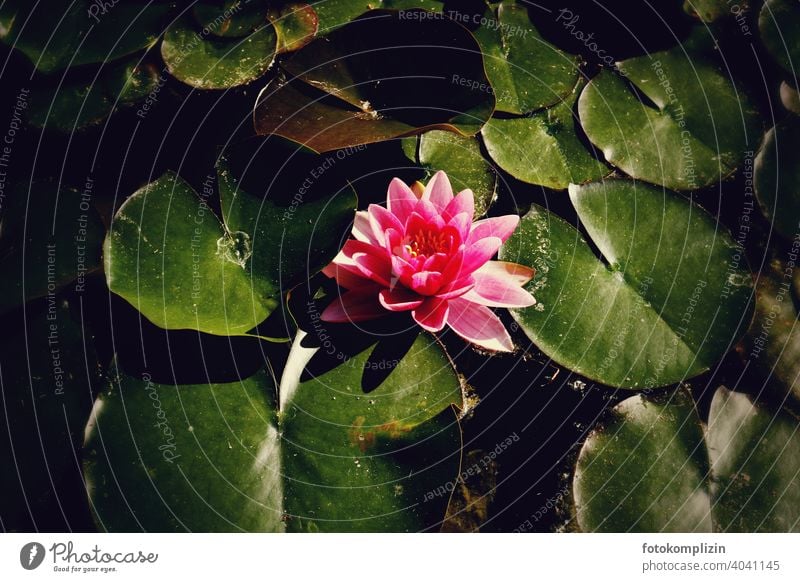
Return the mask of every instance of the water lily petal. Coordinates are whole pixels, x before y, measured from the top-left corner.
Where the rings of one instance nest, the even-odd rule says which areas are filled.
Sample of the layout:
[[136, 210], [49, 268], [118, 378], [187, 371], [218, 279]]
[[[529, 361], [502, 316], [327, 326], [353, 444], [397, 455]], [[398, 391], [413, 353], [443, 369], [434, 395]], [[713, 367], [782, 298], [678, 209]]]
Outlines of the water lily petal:
[[379, 292], [379, 301], [382, 306], [391, 311], [406, 311], [415, 309], [421, 305], [426, 299], [404, 288], [397, 287], [393, 289], [384, 289]]
[[353, 261], [362, 273], [368, 278], [382, 285], [389, 286], [392, 273], [391, 262], [382, 257], [377, 257], [371, 254], [365, 253], [357, 253], [353, 255]]
[[422, 196], [422, 200], [430, 201], [435, 206], [439, 212], [442, 212], [454, 198], [453, 191], [449, 179], [444, 171], [438, 171], [430, 180], [426, 186]]
[[472, 273], [484, 265], [499, 249], [502, 244], [502, 239], [495, 237], [482, 238], [472, 243], [467, 243], [464, 253], [464, 262], [461, 271], [462, 275]]
[[517, 227], [521, 218], [514, 214], [497, 217], [493, 217], [477, 221], [472, 226], [467, 242], [469, 244], [486, 237], [495, 237], [500, 238], [503, 243], [508, 239]]
[[422, 295], [434, 295], [441, 287], [443, 279], [442, 273], [430, 271], [421, 271], [413, 274], [411, 278], [411, 289], [416, 292]]
[[370, 204], [368, 210], [372, 231], [375, 237], [379, 242], [380, 245], [385, 245], [385, 232], [390, 228], [403, 232], [403, 225], [394, 214], [382, 206], [375, 204]]
[[372, 228], [369, 215], [366, 211], [358, 211], [355, 216], [352, 231], [353, 236], [360, 241], [375, 245], [379, 245], [381, 243], [375, 237]]
[[498, 317], [487, 307], [469, 301], [463, 298], [457, 298], [449, 301], [449, 312], [447, 318], [447, 323], [455, 332], [466, 340], [479, 346], [491, 350], [508, 352], [513, 351], [513, 343], [506, 329]]
[[534, 277], [535, 273], [535, 269], [520, 264], [504, 261], [489, 261], [475, 272], [478, 273], [495, 276], [496, 277], [509, 278], [519, 285], [524, 285]]
[[433, 332], [437, 332], [442, 330], [447, 322], [449, 310], [448, 301], [434, 297], [430, 297], [421, 306], [412, 312], [412, 316], [419, 325], [428, 331]]
[[450, 202], [442, 213], [444, 217], [448, 221], [459, 214], [464, 213], [468, 214], [468, 223], [472, 223], [474, 216], [474, 194], [469, 188], [462, 191]]
[[365, 321], [378, 318], [386, 314], [386, 312], [377, 300], [377, 286], [367, 290], [348, 291], [335, 299], [322, 313], [320, 317], [323, 321], [339, 323]]
[[406, 220], [417, 204], [418, 198], [407, 184], [398, 178], [394, 178], [389, 185], [387, 199], [387, 206], [390, 212], [395, 215], [402, 224], [405, 224]]
[[350, 290], [355, 289], [369, 285], [374, 285], [373, 281], [365, 277], [361, 270], [356, 265], [331, 263], [323, 269], [322, 273], [331, 278], [335, 279], [336, 283], [340, 286]]
[[450, 218], [447, 225], [455, 228], [459, 234], [459, 243], [462, 243], [466, 241], [469, 235], [472, 219], [470, 214], [466, 212], [462, 212]]
[[536, 300], [530, 293], [517, 284], [517, 282], [510, 278], [499, 277], [478, 271], [473, 274], [475, 283], [473, 289], [464, 295], [464, 299], [483, 305], [491, 307], [501, 307], [512, 308], [527, 307], [535, 304]]

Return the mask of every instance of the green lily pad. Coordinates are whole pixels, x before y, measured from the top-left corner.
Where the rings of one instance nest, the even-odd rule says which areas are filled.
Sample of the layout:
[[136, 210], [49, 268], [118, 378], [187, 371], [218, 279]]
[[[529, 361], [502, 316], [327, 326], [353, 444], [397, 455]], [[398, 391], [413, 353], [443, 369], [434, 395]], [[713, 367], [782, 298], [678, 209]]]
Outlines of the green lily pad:
[[549, 357], [571, 370], [604, 384], [627, 388], [643, 388], [673, 384], [706, 371], [735, 343], [737, 336], [747, 328], [752, 317], [752, 280], [742, 261], [734, 260], [738, 248], [728, 232], [703, 210], [678, 194], [631, 181], [612, 180], [580, 186], [570, 186], [570, 198], [581, 222], [602, 255], [601, 261], [574, 227], [535, 204], [500, 253], [500, 259], [532, 266], [537, 274], [526, 288], [537, 298], [537, 306], [510, 311], [530, 339]]
[[80, 477], [74, 460], [79, 454], [85, 424], [91, 410], [92, 392], [99, 379], [96, 374], [97, 360], [90, 337], [84, 337], [82, 330], [85, 323], [76, 317], [80, 304], [54, 294], [41, 306], [27, 308], [25, 321], [4, 319], [4, 335], [0, 348], [2, 363], [0, 369], [3, 397], [0, 407], [6, 426], [0, 434], [0, 468], [4, 476], [0, 486], [0, 515], [5, 531], [32, 531], [60, 521], [57, 512], [64, 516], [63, 528], [69, 527], [69, 519], [65, 515], [73, 512], [61, 499]]
[[247, 36], [257, 30], [267, 22], [267, 16], [268, 8], [262, 0], [225, 0], [221, 3], [213, 0], [202, 0], [192, 5], [192, 11], [198, 25], [209, 34], [225, 38], [234, 38]]
[[31, 97], [28, 119], [32, 126], [68, 133], [98, 125], [117, 109], [135, 104], [143, 100], [162, 82], [158, 70], [150, 64], [140, 64], [140, 59], [135, 57], [128, 61], [122, 61], [103, 71], [93, 83], [80, 80], [69, 80], [57, 86], [34, 92]]
[[482, 129], [482, 134], [487, 151], [496, 164], [516, 178], [524, 182], [556, 189], [565, 189], [571, 183], [579, 184], [601, 178], [610, 173], [610, 169], [588, 151], [576, 133], [577, 120], [574, 108], [577, 97], [583, 85], [579, 84], [572, 97], [552, 107], [527, 117], [506, 119], [492, 117]]
[[768, 386], [777, 390], [780, 398], [790, 395], [800, 403], [800, 326], [796, 300], [798, 296], [797, 279], [792, 280], [792, 272], [797, 272], [784, 261], [774, 260], [765, 271], [758, 275], [754, 323], [742, 339], [739, 351], [755, 372], [764, 380], [769, 380]]
[[425, 182], [437, 171], [445, 170], [456, 192], [466, 189], [471, 189], [475, 195], [475, 217], [485, 214], [497, 196], [497, 175], [490, 163], [482, 156], [477, 138], [459, 135], [452, 132], [433, 130], [416, 137], [403, 139], [403, 149], [409, 159], [425, 168]]
[[5, 197], [0, 225], [0, 243], [4, 249], [0, 257], [0, 313], [5, 313], [33, 299], [47, 296], [51, 297], [75, 281], [75, 289], [83, 290], [86, 275], [100, 268], [100, 253], [105, 229], [99, 216], [91, 203], [91, 195], [66, 188], [59, 189], [56, 184], [40, 182], [31, 185], [19, 184]]
[[800, 232], [800, 169], [797, 164], [800, 147], [800, 119], [791, 117], [781, 122], [767, 132], [754, 164], [754, 186], [762, 210], [774, 228], [785, 237], [792, 239]]
[[381, 0], [320, 0], [310, 4], [318, 16], [319, 28], [319, 33], [323, 35], [329, 33], [353, 20], [364, 13], [375, 8], [380, 8], [382, 4]]
[[[566, 53], [544, 40], [530, 21], [526, 7], [507, 1], [500, 4], [496, 12], [489, 10], [481, 20], [482, 24], [473, 32], [483, 51], [487, 75], [492, 85], [483, 90], [493, 90], [497, 101], [496, 110], [509, 113], [522, 114], [557, 103], [570, 94], [578, 81], [580, 58]], [[465, 78], [462, 82], [471, 84], [475, 79]]]
[[750, 0], [738, 0], [735, 4], [726, 0], [685, 0], [683, 6], [684, 11], [691, 16], [698, 18], [701, 22], [710, 24], [726, 18], [731, 18], [736, 17], [740, 14], [745, 14], [749, 8], [748, 4]]
[[749, 397], [720, 387], [714, 395], [707, 430], [703, 428], [690, 396], [682, 391], [658, 400], [635, 396], [624, 401], [615, 408], [611, 419], [589, 436], [579, 455], [573, 487], [578, 524], [583, 531], [604, 532], [787, 532], [798, 531], [800, 491], [796, 476], [800, 466], [800, 437], [796, 429], [796, 420], [785, 411], [774, 412], [753, 403]]
[[249, 83], [264, 75], [273, 64], [277, 48], [277, 35], [273, 26], [268, 23], [246, 37], [238, 38], [225, 38], [206, 35], [196, 29], [191, 19], [183, 18], [170, 26], [165, 35], [161, 47], [161, 54], [171, 75], [185, 83], [199, 89], [226, 89]]
[[158, 2], [142, 3], [124, 0], [107, 7], [102, 3], [85, 0], [57, 0], [46, 2], [23, 2], [19, 0], [10, 0], [4, 3], [0, 24], [0, 41], [24, 53], [40, 72], [50, 73], [74, 66], [112, 61], [153, 45], [161, 34], [165, 17], [173, 7], [172, 2]]
[[592, 143], [603, 151], [606, 159], [632, 177], [677, 190], [693, 190], [718, 182], [732, 173], [743, 160], [744, 152], [752, 149], [760, 136], [758, 115], [748, 98], [730, 82], [727, 74], [695, 57], [685, 55], [679, 48], [669, 51], [623, 61], [618, 65], [628, 79], [651, 103], [642, 103], [626, 84], [626, 80], [607, 70], [603, 71], [589, 82], [579, 99], [579, 113], [581, 124]]
[[170, 172], [133, 194], [117, 212], [104, 246], [106, 278], [110, 289], [124, 298], [155, 324], [166, 329], [192, 329], [216, 335], [238, 335], [253, 329], [271, 313], [291, 286], [314, 273], [335, 255], [355, 209], [356, 201], [353, 190], [342, 191], [331, 201], [299, 203], [284, 208], [237, 190], [234, 179], [224, 167], [220, 171], [220, 189], [225, 222], [220, 221], [208, 205], [209, 190], [199, 197], [185, 181]]
[[218, 385], [168, 386], [126, 377], [115, 379], [99, 399], [87, 431], [85, 471], [89, 493], [101, 528], [111, 531], [415, 531], [435, 527], [444, 520], [447, 498], [427, 494], [458, 475], [460, 434], [451, 406], [462, 403], [459, 381], [442, 350], [429, 338], [419, 337], [405, 354], [396, 354], [387, 377], [372, 391], [364, 394], [360, 385], [366, 364], [377, 364], [372, 346], [320, 376], [301, 382], [300, 374], [306, 361], [318, 351], [294, 344], [278, 395], [275, 381], [264, 371], [238, 383]]
[[761, 9], [758, 22], [762, 42], [776, 62], [788, 73], [797, 78], [800, 60], [800, 6], [792, 0], [766, 0]]
[[467, 77], [487, 84], [479, 48], [471, 33], [449, 19], [412, 18], [424, 10], [371, 12], [314, 41], [294, 54], [283, 66], [294, 79], [277, 78], [260, 93], [255, 112], [255, 127], [260, 135], [277, 134], [319, 152], [323, 152], [417, 134], [432, 129], [443, 129], [473, 136], [492, 113], [494, 98], [490, 92], [475, 91], [452, 80]]
[[278, 36], [278, 52], [283, 53], [297, 50], [308, 44], [316, 36], [319, 24], [317, 15], [312, 7], [304, 3], [292, 3], [284, 6], [279, 10], [274, 11], [271, 15], [271, 20]]

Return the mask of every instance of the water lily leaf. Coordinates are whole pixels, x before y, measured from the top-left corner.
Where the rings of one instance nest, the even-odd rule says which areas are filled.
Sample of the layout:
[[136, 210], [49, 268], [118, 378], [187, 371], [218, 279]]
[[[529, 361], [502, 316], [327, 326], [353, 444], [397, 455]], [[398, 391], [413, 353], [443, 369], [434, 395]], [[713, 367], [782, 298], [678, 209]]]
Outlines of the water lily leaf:
[[685, 0], [683, 6], [684, 11], [691, 16], [698, 18], [702, 23], [713, 23], [723, 19], [733, 17], [738, 14], [745, 13], [749, 8], [748, 4], [750, 0], [741, 0], [736, 3], [736, 11], [735, 13], [733, 5], [726, 0]]
[[467, 135], [474, 135], [490, 115], [494, 104], [494, 96], [453, 82], [454, 78], [468, 78], [487, 83], [478, 45], [466, 29], [447, 19], [421, 19], [408, 16], [422, 11], [396, 11], [380, 10], [370, 12], [338, 29], [323, 39], [317, 39], [293, 55], [283, 66], [295, 79], [277, 78], [260, 93], [255, 112], [256, 131], [262, 135], [277, 134], [322, 152], [416, 134], [432, 129], [445, 129]]
[[743, 160], [744, 152], [752, 148], [760, 133], [757, 113], [746, 96], [733, 85], [726, 74], [699, 59], [685, 55], [678, 48], [669, 51], [623, 61], [618, 65], [630, 81], [651, 103], [641, 102], [622, 78], [607, 70], [603, 71], [589, 82], [579, 99], [579, 113], [582, 126], [592, 143], [602, 150], [608, 161], [633, 177], [678, 190], [693, 190], [717, 182], [732, 173]]
[[74, 80], [64, 81], [61, 85], [34, 92], [31, 97], [28, 119], [32, 126], [68, 133], [98, 125], [117, 109], [144, 100], [162, 81], [158, 70], [150, 64], [140, 64], [138, 56], [128, 61], [121, 61], [102, 71], [94, 82], [82, 80]]
[[777, 389], [780, 398], [790, 395], [800, 403], [800, 328], [799, 315], [796, 307], [797, 287], [797, 278], [792, 282], [792, 269], [785, 261], [775, 260], [758, 276], [754, 323], [742, 339], [739, 350], [762, 379], [769, 380], [768, 386]]
[[294, 3], [283, 6], [280, 10], [273, 11], [270, 16], [278, 36], [278, 53], [284, 53], [300, 49], [311, 41], [316, 35], [319, 23], [317, 15], [312, 7], [304, 3]]
[[798, 63], [800, 63], [800, 7], [797, 3], [790, 0], [766, 0], [761, 9], [758, 23], [762, 42], [777, 63], [788, 73], [794, 77], [798, 77]]
[[105, 229], [99, 216], [90, 202], [91, 196], [66, 188], [59, 189], [56, 184], [40, 182], [31, 185], [19, 184], [4, 199], [2, 220], [0, 220], [0, 243], [4, 249], [0, 257], [0, 313], [4, 313], [33, 299], [52, 294], [75, 282], [78, 288], [84, 287], [86, 274], [100, 268], [100, 253]]
[[800, 434], [797, 429], [798, 419], [785, 410], [774, 411], [753, 403], [750, 397], [721, 388], [715, 393], [710, 410], [707, 435], [707, 446], [714, 480], [711, 489], [715, 499], [714, 518], [717, 531], [734, 532], [800, 532], [800, 484], [797, 479], [800, 469]]
[[588, 151], [576, 133], [577, 116], [574, 112], [575, 103], [583, 85], [579, 84], [572, 97], [554, 106], [526, 117], [516, 118], [493, 118], [482, 128], [482, 134], [487, 151], [496, 164], [516, 178], [522, 181], [555, 189], [565, 189], [571, 183], [579, 184], [601, 178], [610, 173], [610, 169]]
[[323, 35], [331, 32], [370, 10], [381, 7], [381, 0], [320, 0], [311, 4], [318, 17], [319, 25], [319, 33]]
[[[4, 335], [0, 348], [2, 362], [0, 372], [3, 394], [0, 411], [7, 426], [0, 434], [0, 468], [4, 475], [0, 488], [0, 514], [5, 531], [31, 531], [58, 523], [64, 528], [70, 528], [70, 516], [79, 507], [67, 507], [66, 497], [80, 481], [80, 473], [74, 462], [80, 453], [83, 431], [92, 406], [92, 392], [99, 380], [96, 374], [98, 363], [90, 337], [83, 335], [84, 323], [77, 315], [80, 302], [52, 293], [41, 306], [27, 306], [25, 319], [4, 319]], [[42, 262], [36, 266], [44, 271], [46, 263]]]
[[701, 424], [690, 396], [681, 389], [664, 402], [656, 402], [639, 395], [628, 398], [614, 408], [611, 419], [590, 435], [580, 452], [573, 484], [574, 499], [578, 524], [583, 531], [600, 532], [712, 532], [711, 497], [705, 480], [708, 468]]
[[121, 376], [100, 396], [87, 431], [85, 472], [90, 496], [100, 527], [109, 531], [414, 531], [435, 527], [445, 518], [446, 498], [425, 494], [455, 478], [460, 458], [460, 432], [450, 406], [461, 402], [459, 381], [443, 352], [428, 338], [418, 338], [405, 354], [396, 354], [387, 378], [368, 395], [360, 389], [360, 378], [373, 353], [373, 345], [321, 376], [301, 382], [302, 363], [315, 353], [295, 343], [281, 387], [280, 406], [274, 381], [266, 371], [232, 384], [168, 386]]
[[477, 137], [461, 136], [451, 132], [434, 130], [425, 133], [420, 136], [404, 139], [403, 148], [408, 158], [425, 168], [426, 174], [423, 180], [427, 182], [435, 172], [442, 170], [446, 172], [456, 192], [469, 188], [475, 195], [475, 217], [485, 214], [497, 195], [497, 175], [492, 166], [482, 155]]
[[201, 29], [208, 30], [207, 34], [227, 38], [245, 37], [253, 33], [267, 22], [268, 8], [262, 0], [225, 0], [221, 3], [213, 0], [201, 0], [192, 6], [193, 15]]
[[762, 210], [775, 229], [784, 236], [790, 239], [794, 238], [800, 230], [800, 170], [797, 163], [797, 153], [800, 149], [800, 119], [791, 117], [768, 130], [754, 164], [754, 186]]
[[220, 171], [220, 186], [225, 222], [220, 221], [208, 205], [209, 190], [200, 198], [185, 181], [170, 172], [133, 194], [117, 212], [105, 243], [106, 278], [110, 289], [124, 298], [158, 326], [168, 329], [192, 329], [216, 335], [238, 335], [253, 329], [271, 313], [284, 293], [302, 277], [307, 278], [335, 256], [357, 204], [352, 190], [340, 192], [333, 201], [281, 207], [253, 197], [237, 188], [233, 178], [223, 167]]
[[[493, 90], [497, 101], [496, 110], [509, 113], [522, 114], [557, 103], [569, 94], [578, 81], [580, 58], [566, 53], [545, 41], [530, 21], [526, 7], [507, 1], [499, 5], [496, 14], [491, 10], [486, 13], [481, 24], [474, 32], [484, 54], [486, 71], [492, 86], [484, 86], [484, 90]], [[467, 78], [461, 82], [469, 83], [475, 80]]]
[[785, 410], [775, 412], [754, 404], [749, 397], [720, 387], [714, 395], [707, 430], [703, 431], [700, 419], [689, 395], [682, 391], [658, 400], [635, 396], [624, 401], [613, 410], [612, 418], [589, 436], [580, 453], [573, 485], [578, 523], [582, 530], [600, 532], [796, 532], [800, 521], [800, 486], [795, 478], [800, 468], [800, 437], [797, 432], [797, 421]]
[[39, 71], [50, 73], [74, 66], [97, 63], [104, 63], [131, 54], [154, 44], [160, 35], [164, 18], [173, 7], [172, 2], [154, 2], [144, 3], [126, 0], [107, 6], [102, 3], [85, 0], [57, 0], [46, 2], [23, 2], [19, 0], [10, 0], [3, 5], [3, 17], [0, 21], [0, 41], [19, 50], [27, 56]]
[[601, 261], [575, 228], [536, 204], [522, 220], [520, 228], [501, 250], [500, 259], [532, 266], [538, 274], [526, 287], [537, 299], [537, 306], [510, 311], [530, 339], [544, 352], [561, 365], [604, 384], [628, 388], [641, 388], [673, 384], [708, 370], [735, 342], [752, 318], [752, 281], [743, 261], [735, 260], [737, 248], [729, 233], [699, 207], [677, 194], [624, 179], [570, 187], [570, 198], [580, 220], [602, 256]]
[[172, 24], [165, 34], [161, 47], [161, 54], [167, 66], [169, 73], [184, 83], [200, 89], [226, 89], [249, 83], [265, 74], [273, 64], [277, 48], [277, 35], [273, 26], [268, 23], [246, 37], [238, 38], [224, 38], [205, 35], [196, 29], [192, 20], [184, 17]]

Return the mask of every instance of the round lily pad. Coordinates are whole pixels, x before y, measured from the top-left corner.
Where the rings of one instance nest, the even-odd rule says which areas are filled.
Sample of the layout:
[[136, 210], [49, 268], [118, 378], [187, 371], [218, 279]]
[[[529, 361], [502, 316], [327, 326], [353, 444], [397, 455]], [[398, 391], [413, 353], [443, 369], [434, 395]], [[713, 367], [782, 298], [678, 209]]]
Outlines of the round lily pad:
[[743, 262], [736, 260], [737, 248], [729, 233], [701, 208], [676, 193], [625, 180], [612, 180], [570, 187], [570, 198], [584, 228], [602, 256], [598, 258], [576, 228], [535, 204], [500, 253], [500, 259], [532, 266], [537, 274], [526, 287], [538, 301], [536, 306], [510, 311], [534, 344], [559, 364], [606, 385], [628, 388], [644, 388], [673, 384], [709, 370], [747, 328], [752, 317], [752, 279]]
[[556, 189], [566, 189], [570, 183], [578, 184], [599, 179], [610, 173], [610, 169], [590, 152], [576, 134], [577, 117], [574, 111], [575, 102], [583, 85], [579, 84], [572, 97], [554, 106], [525, 117], [515, 118], [491, 118], [482, 129], [482, 134], [487, 151], [495, 163], [514, 177], [524, 182]]
[[170, 74], [187, 84], [200, 89], [226, 89], [249, 83], [264, 75], [273, 64], [277, 48], [277, 37], [274, 27], [270, 24], [266, 24], [248, 36], [240, 38], [223, 38], [210, 35], [203, 35], [202, 31], [198, 31], [190, 19], [184, 18], [172, 24], [165, 35], [161, 47], [161, 53]]
[[199, 26], [209, 34], [221, 37], [230, 38], [244, 37], [256, 31], [267, 22], [268, 6], [261, 0], [225, 0], [221, 3], [213, 0], [201, 0], [192, 6], [193, 14]]
[[[759, 119], [756, 111], [744, 93], [732, 84], [727, 74], [698, 58], [684, 54], [680, 49], [629, 59], [618, 64], [627, 79], [605, 70], [591, 80], [579, 98], [580, 121], [591, 142], [601, 150], [608, 161], [633, 177], [678, 190], [695, 190], [719, 181], [731, 174], [743, 160], [744, 152], [754, 148], [760, 136]], [[626, 83], [631, 82], [643, 96], [643, 101]]]

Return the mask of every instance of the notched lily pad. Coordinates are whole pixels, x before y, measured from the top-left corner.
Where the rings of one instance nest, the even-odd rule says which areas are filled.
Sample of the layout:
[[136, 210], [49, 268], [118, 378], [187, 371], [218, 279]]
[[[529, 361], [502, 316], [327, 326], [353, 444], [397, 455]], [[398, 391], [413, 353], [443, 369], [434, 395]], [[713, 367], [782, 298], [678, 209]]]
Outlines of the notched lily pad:
[[774, 228], [785, 237], [792, 239], [800, 233], [800, 167], [798, 163], [800, 159], [800, 118], [792, 116], [778, 124], [767, 132], [754, 163], [754, 186], [762, 210]]
[[602, 255], [600, 260], [575, 228], [536, 204], [521, 221], [521, 226], [501, 250], [500, 259], [532, 266], [537, 275], [526, 287], [537, 299], [537, 306], [510, 311], [534, 344], [559, 364], [606, 385], [628, 388], [643, 388], [673, 384], [708, 370], [736, 341], [752, 320], [752, 280], [743, 261], [736, 260], [738, 249], [730, 234], [702, 209], [676, 193], [623, 179], [570, 187], [570, 197], [583, 226]]
[[317, 14], [312, 7], [304, 3], [292, 3], [284, 6], [279, 10], [270, 11], [270, 18], [276, 30], [278, 37], [278, 54], [297, 50], [308, 44], [317, 34], [319, 23]]
[[578, 122], [574, 107], [583, 84], [579, 83], [571, 98], [551, 107], [526, 117], [514, 118], [493, 118], [482, 128], [482, 134], [487, 151], [496, 164], [516, 178], [524, 182], [556, 189], [566, 189], [570, 183], [579, 184], [599, 179], [609, 174], [611, 170], [591, 153], [577, 135]]
[[200, 89], [226, 89], [249, 83], [264, 75], [272, 66], [276, 54], [278, 37], [272, 24], [266, 23], [253, 33], [241, 38], [216, 37], [202, 32], [207, 29], [198, 30], [191, 18], [185, 17], [172, 24], [165, 34], [161, 47], [161, 54], [167, 66], [169, 73], [184, 83]]
[[[617, 63], [628, 79], [605, 70], [589, 82], [579, 99], [580, 121], [589, 139], [601, 150], [608, 161], [633, 177], [676, 190], [695, 190], [719, 181], [731, 174], [743, 160], [744, 152], [753, 149], [760, 135], [760, 124], [757, 112], [745, 94], [731, 83], [727, 75], [701, 59], [683, 54], [680, 48]], [[628, 84], [632, 83], [648, 101], [641, 101]]]

